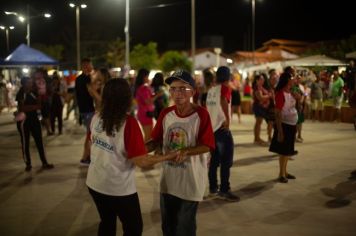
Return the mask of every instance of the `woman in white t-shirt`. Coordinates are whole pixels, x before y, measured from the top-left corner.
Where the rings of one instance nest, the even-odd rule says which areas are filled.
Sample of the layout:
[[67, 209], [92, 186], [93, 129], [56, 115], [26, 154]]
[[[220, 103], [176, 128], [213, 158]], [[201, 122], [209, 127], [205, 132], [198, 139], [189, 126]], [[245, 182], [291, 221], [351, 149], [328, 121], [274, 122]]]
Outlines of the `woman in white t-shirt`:
[[295, 176], [287, 172], [287, 163], [289, 157], [296, 154], [296, 152], [294, 149], [296, 130], [296, 126], [298, 119], [298, 114], [296, 108], [296, 100], [294, 96], [291, 92], [291, 88], [293, 84], [293, 78], [291, 74], [284, 72], [280, 77], [279, 82], [276, 88], [275, 103], [275, 125], [274, 132], [270, 146], [269, 151], [279, 154], [280, 156], [279, 162], [280, 166], [279, 178], [278, 181], [282, 183], [287, 183], [289, 179], [295, 179]]
[[132, 99], [132, 95], [129, 85], [125, 79], [111, 79], [105, 85], [103, 91], [100, 112], [94, 115], [90, 126], [91, 136], [91, 161], [88, 172], [86, 184], [95, 203], [101, 219], [98, 231], [98, 235], [116, 235], [116, 221], [118, 216], [122, 224], [124, 235], [141, 235], [143, 226], [140, 206], [135, 183], [135, 176], [134, 169], [135, 165], [142, 167], [148, 167], [160, 162], [177, 157], [176, 153], [170, 153], [163, 155], [149, 156], [147, 153], [140, 128], [135, 118], [127, 114], [130, 110]]

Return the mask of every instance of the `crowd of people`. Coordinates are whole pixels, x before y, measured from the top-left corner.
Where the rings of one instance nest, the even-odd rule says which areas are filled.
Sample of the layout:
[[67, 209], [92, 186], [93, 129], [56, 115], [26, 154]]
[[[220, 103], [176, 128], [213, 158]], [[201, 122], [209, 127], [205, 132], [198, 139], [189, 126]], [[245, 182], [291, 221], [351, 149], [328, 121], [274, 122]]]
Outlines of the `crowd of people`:
[[[351, 105], [355, 96], [355, 82], [356, 70], [352, 62], [342, 78], [336, 69], [332, 72], [331, 81], [325, 80], [323, 73], [316, 73], [316, 80], [308, 81], [292, 67], [286, 67], [280, 75], [274, 68], [266, 74], [255, 74], [252, 79], [246, 79], [244, 83], [236, 79], [228, 67], [222, 66], [215, 71], [209, 68], [203, 70], [201, 88], [189, 72], [182, 70], [177, 70], [166, 79], [162, 73], [156, 73], [150, 83], [149, 75], [151, 71], [141, 68], [133, 80], [118, 78], [112, 78], [107, 68], [94, 69], [91, 59], [82, 59], [82, 73], [76, 77], [71, 73], [63, 80], [56, 71], [50, 78], [45, 70], [39, 68], [29, 77], [21, 78], [21, 87], [16, 95], [17, 107], [15, 118], [21, 139], [22, 151], [26, 171], [31, 171], [32, 167], [30, 153], [30, 135], [33, 136], [43, 169], [51, 169], [55, 166], [48, 162], [42, 138], [42, 125], [49, 136], [56, 134], [56, 120], [58, 125], [57, 135], [63, 134], [63, 107], [67, 109], [65, 121], [73, 110], [76, 122], [85, 126], [86, 132], [80, 164], [89, 166], [86, 184], [97, 208], [100, 218], [98, 235], [116, 235], [116, 218], [119, 217], [125, 235], [141, 235], [143, 226], [139, 200], [134, 178], [134, 167], [137, 166], [148, 170], [158, 163], [162, 163], [160, 190], [160, 204], [163, 235], [195, 235], [197, 226], [196, 217], [199, 202], [203, 200], [205, 189], [209, 189], [208, 199], [217, 198], [233, 202], [239, 201], [239, 196], [232, 193], [230, 185], [230, 169], [233, 163], [234, 153], [234, 140], [230, 130], [233, 114], [237, 114], [238, 123], [241, 123], [241, 95], [250, 96], [253, 102], [252, 109], [255, 119], [253, 144], [269, 147], [268, 150], [279, 155], [279, 165], [278, 182], [285, 183], [297, 177], [287, 171], [287, 164], [298, 152], [295, 148], [295, 142], [303, 142], [302, 127], [305, 118], [321, 121], [324, 98], [331, 97], [335, 110], [335, 120], [340, 119], [340, 110], [345, 96]], [[261, 126], [266, 121], [268, 141], [261, 139]], [[7, 102], [2, 96], [2, 104]]]

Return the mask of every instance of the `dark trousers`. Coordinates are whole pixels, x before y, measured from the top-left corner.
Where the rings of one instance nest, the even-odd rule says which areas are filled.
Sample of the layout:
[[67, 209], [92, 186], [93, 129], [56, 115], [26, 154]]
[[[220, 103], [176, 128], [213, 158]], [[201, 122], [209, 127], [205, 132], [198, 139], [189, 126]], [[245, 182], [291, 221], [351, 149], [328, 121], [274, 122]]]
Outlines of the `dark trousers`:
[[28, 118], [30, 119], [26, 119], [23, 123], [21, 122], [17, 122], [17, 128], [20, 134], [21, 138], [22, 151], [26, 165], [31, 165], [30, 148], [30, 133], [34, 139], [37, 148], [42, 164], [43, 165], [48, 164], [45, 155], [44, 147], [42, 138], [42, 134], [41, 125], [39, 120], [34, 118]]
[[169, 194], [162, 193], [160, 197], [160, 205], [162, 221], [162, 230], [164, 236], [196, 236], [196, 215], [199, 202], [195, 201], [191, 201], [185, 200]]
[[212, 153], [210, 163], [208, 176], [209, 178], [209, 187], [211, 192], [216, 192], [218, 189], [217, 174], [217, 170], [220, 165], [220, 182], [221, 180], [220, 191], [223, 192], [228, 192], [230, 189], [230, 184], [229, 180], [230, 176], [230, 169], [233, 162], [233, 158], [234, 144], [232, 135], [230, 131], [225, 129], [220, 129], [214, 132], [215, 142], [215, 149]]
[[63, 121], [63, 106], [59, 106], [57, 107], [52, 107], [50, 119], [51, 127], [52, 132], [55, 132], [55, 121], [57, 117], [58, 125], [58, 129], [59, 133], [62, 133]]
[[96, 205], [101, 220], [98, 231], [98, 236], [116, 236], [116, 221], [118, 216], [122, 224], [124, 236], [138, 236], [142, 235], [143, 228], [143, 224], [139, 201], [137, 192], [131, 195], [123, 196], [113, 196], [102, 194], [93, 190], [89, 188], [89, 191]]

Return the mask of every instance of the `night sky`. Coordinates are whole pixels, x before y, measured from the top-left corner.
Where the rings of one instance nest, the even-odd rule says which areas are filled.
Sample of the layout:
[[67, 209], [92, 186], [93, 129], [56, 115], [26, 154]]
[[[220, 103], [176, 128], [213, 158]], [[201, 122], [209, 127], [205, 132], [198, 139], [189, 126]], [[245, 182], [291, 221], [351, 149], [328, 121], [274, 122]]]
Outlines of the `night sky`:
[[[311, 0], [256, 0], [255, 34], [256, 48], [260, 47], [262, 43], [272, 38], [279, 38], [311, 41], [332, 40], [346, 38], [356, 33], [354, 4], [352, 0], [327, 1]], [[130, 25], [131, 47], [137, 43], [158, 42], [158, 47], [160, 51], [171, 49], [190, 49], [190, 10], [191, 4], [190, 0], [130, 0]], [[75, 10], [68, 6], [69, 1], [51, 0], [17, 0], [5, 1], [0, 2], [0, 24], [14, 25], [16, 29], [10, 32], [10, 46], [11, 50], [21, 43], [26, 43], [26, 25], [17, 21], [14, 16], [6, 16], [3, 12], [4, 10], [21, 12], [26, 12], [26, 3], [30, 4], [32, 17], [44, 11], [49, 11], [54, 16], [49, 20], [37, 17], [31, 20], [31, 44], [37, 43], [54, 44], [66, 44], [75, 41]], [[251, 20], [251, 2], [247, 0], [196, 0], [196, 25], [197, 47], [205, 46], [201, 43], [204, 36], [215, 35], [224, 37], [224, 52], [229, 53], [239, 50], [246, 50], [250, 44]], [[81, 11], [81, 40], [106, 40], [118, 38], [124, 39], [125, 11], [125, 0], [84, 0], [89, 7]], [[0, 56], [7, 56], [6, 49], [5, 31], [0, 31]], [[150, 7], [165, 3], [176, 3], [164, 8], [154, 8]]]

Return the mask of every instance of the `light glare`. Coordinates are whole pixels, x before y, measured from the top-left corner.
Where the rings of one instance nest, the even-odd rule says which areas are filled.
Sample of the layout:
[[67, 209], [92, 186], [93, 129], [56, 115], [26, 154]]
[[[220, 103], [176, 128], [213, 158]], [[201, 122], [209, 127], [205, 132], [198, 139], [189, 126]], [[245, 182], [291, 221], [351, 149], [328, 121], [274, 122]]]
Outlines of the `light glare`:
[[24, 22], [26, 20], [23, 16], [19, 16], [18, 18], [20, 22]]

